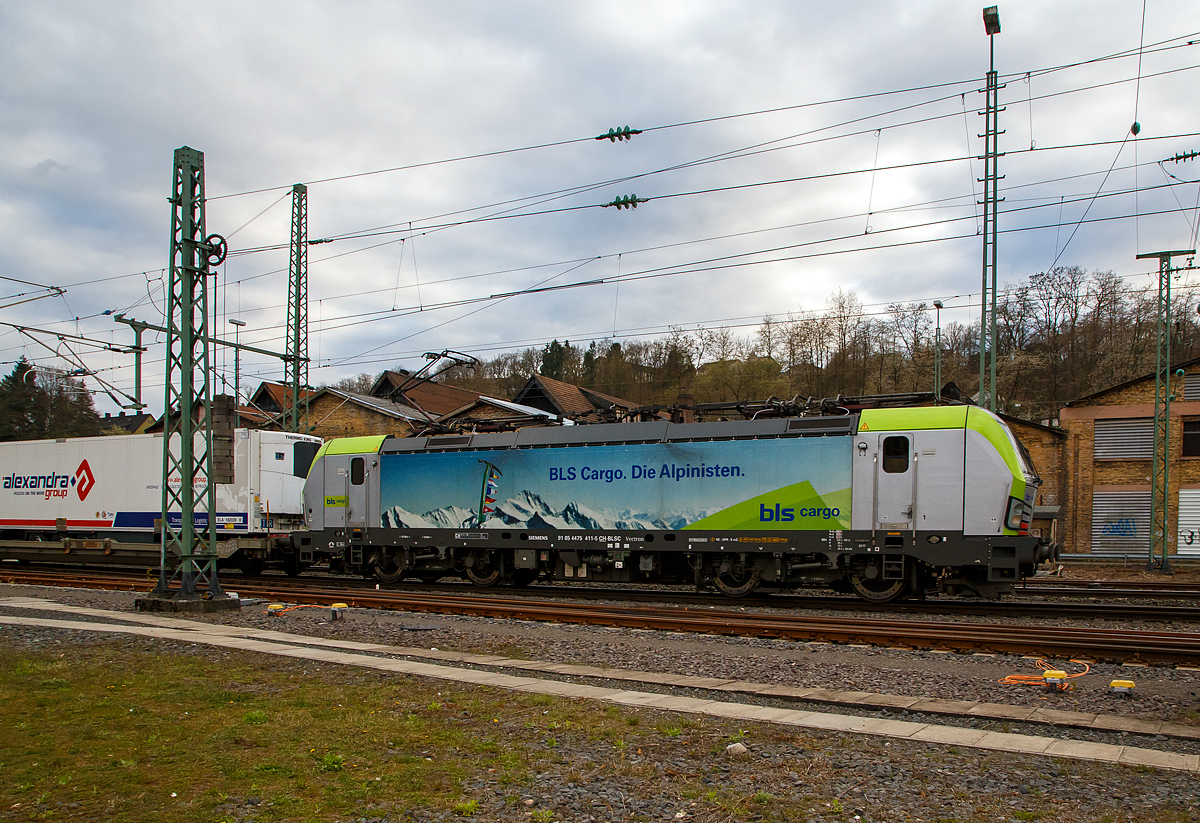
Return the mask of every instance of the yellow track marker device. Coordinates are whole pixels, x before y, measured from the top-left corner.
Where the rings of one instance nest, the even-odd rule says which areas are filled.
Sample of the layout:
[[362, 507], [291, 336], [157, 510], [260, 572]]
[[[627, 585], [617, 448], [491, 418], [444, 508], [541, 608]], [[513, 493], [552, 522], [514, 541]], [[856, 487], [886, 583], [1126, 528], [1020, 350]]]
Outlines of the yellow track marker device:
[[1118, 679], [1113, 679], [1109, 685], [1110, 691], [1123, 697], [1129, 697], [1132, 693], [1135, 687], [1135, 681]]
[[1043, 682], [1048, 690], [1064, 689], [1067, 679], [1067, 672], [1060, 670], [1046, 670], [1043, 674]]

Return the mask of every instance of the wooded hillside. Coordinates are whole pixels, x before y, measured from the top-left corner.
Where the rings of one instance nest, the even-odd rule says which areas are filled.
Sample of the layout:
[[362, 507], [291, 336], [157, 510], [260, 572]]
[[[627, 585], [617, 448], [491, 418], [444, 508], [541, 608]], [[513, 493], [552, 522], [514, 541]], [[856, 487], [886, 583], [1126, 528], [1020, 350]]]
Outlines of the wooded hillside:
[[[592, 341], [586, 345], [554, 341], [545, 347], [501, 354], [474, 372], [447, 373], [448, 382], [500, 397], [512, 397], [534, 372], [644, 404], [671, 404], [684, 391], [701, 403], [781, 397], [825, 397], [933, 390], [935, 311], [928, 303], [893, 304], [878, 310], [865, 308], [853, 291], [838, 291], [831, 295], [823, 312], [764, 317], [756, 330], [745, 335], [726, 328], [681, 331], [649, 340]], [[1036, 274], [1004, 289], [998, 313], [998, 410], [1029, 420], [1053, 419], [1063, 403], [1154, 370], [1156, 352], [1157, 278], [1131, 282], [1110, 272], [1087, 272], [1074, 266]], [[953, 381], [968, 395], [978, 392], [979, 320], [968, 326], [953, 321], [942, 327], [943, 383]], [[1172, 359], [1177, 363], [1200, 354], [1200, 330], [1193, 296], [1187, 291], [1173, 298]]]

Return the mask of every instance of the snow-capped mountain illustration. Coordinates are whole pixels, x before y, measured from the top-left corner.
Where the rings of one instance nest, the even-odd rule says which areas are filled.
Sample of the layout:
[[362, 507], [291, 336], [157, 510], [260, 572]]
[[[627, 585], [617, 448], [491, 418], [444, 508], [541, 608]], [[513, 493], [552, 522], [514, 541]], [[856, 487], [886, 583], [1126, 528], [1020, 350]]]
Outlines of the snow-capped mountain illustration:
[[[505, 526], [528, 529], [586, 530], [603, 531], [677, 530], [708, 515], [709, 511], [688, 509], [660, 515], [626, 510], [620, 512], [596, 511], [577, 501], [571, 501], [560, 510], [555, 510], [533, 491], [524, 490], [516, 496], [492, 505], [493, 511], [484, 524], [484, 528]], [[394, 505], [383, 512], [382, 525], [386, 528], [476, 528], [476, 512], [457, 506], [443, 507], [418, 515]]]
[[418, 516], [398, 506], [394, 506], [382, 512], [382, 525], [386, 528], [461, 528], [473, 526], [476, 518], [475, 512], [456, 506], [442, 507]]

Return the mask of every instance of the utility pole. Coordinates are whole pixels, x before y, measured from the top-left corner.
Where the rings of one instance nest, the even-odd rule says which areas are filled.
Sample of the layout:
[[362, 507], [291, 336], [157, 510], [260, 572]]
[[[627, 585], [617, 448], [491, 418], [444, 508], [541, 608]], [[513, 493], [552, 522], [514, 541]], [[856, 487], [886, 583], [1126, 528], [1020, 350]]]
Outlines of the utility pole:
[[[207, 598], [226, 598], [217, 578], [215, 539], [215, 478], [213, 467], [213, 411], [210, 380], [208, 294], [209, 268], [223, 262], [228, 245], [220, 235], [206, 235], [203, 153], [185, 146], [174, 151], [174, 169], [172, 231], [168, 286], [163, 453], [160, 574], [153, 598], [172, 598], [171, 585], [178, 577], [177, 601], [198, 600], [197, 583], [207, 586]], [[205, 420], [198, 425], [192, 416], [197, 409], [204, 409]], [[175, 510], [181, 515], [177, 525], [171, 518]], [[198, 525], [197, 514], [205, 513]]]
[[1159, 273], [1155, 390], [1154, 447], [1152, 473], [1152, 498], [1149, 553], [1146, 571], [1153, 571], [1156, 552], [1161, 556], [1161, 571], [1165, 574], [1172, 574], [1167, 556], [1170, 540], [1169, 523], [1170, 402], [1175, 398], [1171, 392], [1170, 355], [1171, 301], [1171, 275], [1178, 270], [1171, 267], [1171, 258], [1177, 256], [1195, 256], [1195, 249], [1138, 254], [1135, 259], [1159, 259]]
[[997, 331], [996, 324], [997, 298], [997, 238], [998, 180], [997, 162], [999, 157], [998, 142], [998, 113], [1003, 110], [998, 107], [998, 76], [994, 64], [994, 35], [1001, 31], [997, 5], [983, 9], [985, 31], [989, 38], [990, 54], [990, 67], [986, 81], [985, 133], [979, 136], [985, 139], [984, 167], [983, 222], [983, 257], [979, 373], [979, 391], [981, 400], [986, 388], [989, 409], [994, 412], [996, 408], [996, 368]]
[[[285, 385], [290, 391], [290, 402], [285, 410], [284, 431], [308, 432], [307, 395], [308, 382], [307, 265], [307, 190], [304, 184], [294, 184], [293, 195], [287, 339], [285, 367]], [[302, 391], [306, 393], [302, 404], [300, 395]]]

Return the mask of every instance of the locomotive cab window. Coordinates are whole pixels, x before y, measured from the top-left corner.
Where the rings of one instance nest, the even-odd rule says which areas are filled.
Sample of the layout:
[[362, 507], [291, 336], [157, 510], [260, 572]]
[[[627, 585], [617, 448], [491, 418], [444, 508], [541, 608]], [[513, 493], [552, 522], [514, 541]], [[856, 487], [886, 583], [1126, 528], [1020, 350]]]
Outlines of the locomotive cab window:
[[351, 465], [351, 481], [352, 485], [363, 485], [365, 477], [365, 459], [360, 457], [352, 458]]
[[905, 436], [890, 436], [884, 438], [882, 450], [883, 454], [882, 465], [884, 473], [903, 473], [907, 471], [909, 464], [909, 438]]

